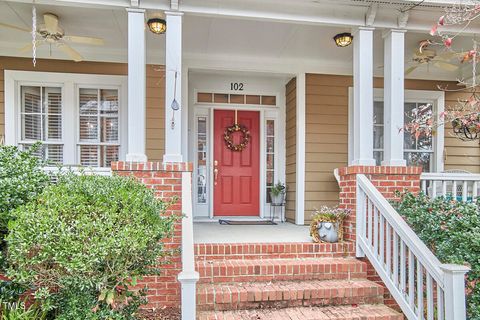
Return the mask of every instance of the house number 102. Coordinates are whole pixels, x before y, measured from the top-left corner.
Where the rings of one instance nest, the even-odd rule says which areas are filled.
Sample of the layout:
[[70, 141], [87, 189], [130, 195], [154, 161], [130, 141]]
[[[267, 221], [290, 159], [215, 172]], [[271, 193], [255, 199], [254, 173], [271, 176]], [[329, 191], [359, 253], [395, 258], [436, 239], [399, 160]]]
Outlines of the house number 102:
[[242, 83], [231, 83], [230, 85], [231, 89], [229, 90], [239, 91], [243, 91], [244, 89], [244, 84]]

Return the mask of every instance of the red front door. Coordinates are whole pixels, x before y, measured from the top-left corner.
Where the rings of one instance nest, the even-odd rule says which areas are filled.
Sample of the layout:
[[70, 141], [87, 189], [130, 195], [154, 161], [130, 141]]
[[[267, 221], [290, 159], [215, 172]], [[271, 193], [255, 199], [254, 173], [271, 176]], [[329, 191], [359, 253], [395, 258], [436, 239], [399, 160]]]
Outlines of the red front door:
[[[258, 111], [237, 111], [237, 123], [246, 127], [249, 131], [250, 135], [250, 139], [245, 148], [241, 151], [232, 151], [227, 146], [224, 137], [225, 129], [235, 124], [235, 111], [219, 110], [214, 110], [214, 167], [219, 171], [214, 178], [214, 216], [259, 216], [260, 212], [259, 189], [259, 177], [260, 171], [259, 167], [260, 157], [260, 119]], [[239, 144], [242, 139], [242, 132], [237, 132], [232, 135], [234, 144]]]

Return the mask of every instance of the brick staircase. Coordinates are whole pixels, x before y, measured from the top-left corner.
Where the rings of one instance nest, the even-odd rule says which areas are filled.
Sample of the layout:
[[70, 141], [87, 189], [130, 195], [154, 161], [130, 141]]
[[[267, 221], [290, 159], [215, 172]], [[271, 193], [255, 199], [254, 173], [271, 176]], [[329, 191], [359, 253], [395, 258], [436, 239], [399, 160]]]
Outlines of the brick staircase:
[[200, 278], [197, 288], [197, 320], [275, 320], [280, 319], [311, 320], [342, 319], [383, 320], [402, 320], [403, 316], [383, 304], [384, 288], [376, 283], [367, 280], [367, 264], [354, 258], [354, 247], [352, 243], [332, 244], [297, 243], [246, 244], [237, 243], [233, 244], [196, 244], [195, 249], [197, 268]]

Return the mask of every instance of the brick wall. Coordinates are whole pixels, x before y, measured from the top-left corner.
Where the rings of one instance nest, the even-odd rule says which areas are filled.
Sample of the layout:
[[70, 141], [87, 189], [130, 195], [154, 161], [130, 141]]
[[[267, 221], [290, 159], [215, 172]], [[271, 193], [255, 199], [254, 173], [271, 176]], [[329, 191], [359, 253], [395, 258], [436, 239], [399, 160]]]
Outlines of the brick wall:
[[[396, 191], [408, 191], [416, 193], [420, 192], [420, 183], [421, 167], [398, 167], [376, 166], [351, 166], [339, 169], [340, 181], [340, 207], [350, 209], [351, 213], [344, 225], [344, 240], [355, 241], [356, 223], [356, 215], [355, 211], [356, 199], [356, 174], [365, 174], [376, 188], [378, 189], [387, 200], [397, 200]], [[368, 264], [367, 275], [368, 279], [384, 285], [380, 278], [367, 258], [362, 259]], [[394, 307], [398, 307], [389, 293], [385, 289], [385, 304]]]
[[[193, 167], [191, 163], [172, 163], [152, 162], [142, 163], [116, 162], [112, 164], [112, 170], [114, 174], [124, 176], [133, 176], [139, 181], [143, 183], [149, 188], [155, 190], [155, 195], [162, 200], [169, 201], [174, 197], [178, 197], [176, 203], [168, 208], [166, 215], [182, 215], [181, 196], [182, 198], [182, 172], [192, 172]], [[170, 264], [163, 264], [159, 261], [162, 274], [155, 276], [146, 277], [138, 285], [142, 287], [146, 285], [149, 289], [148, 294], [148, 308], [179, 307], [181, 290], [180, 283], [177, 279], [182, 267], [180, 250], [173, 257], [169, 257]], [[174, 234], [172, 238], [164, 239], [166, 249], [178, 250], [181, 248], [181, 221], [176, 222]]]

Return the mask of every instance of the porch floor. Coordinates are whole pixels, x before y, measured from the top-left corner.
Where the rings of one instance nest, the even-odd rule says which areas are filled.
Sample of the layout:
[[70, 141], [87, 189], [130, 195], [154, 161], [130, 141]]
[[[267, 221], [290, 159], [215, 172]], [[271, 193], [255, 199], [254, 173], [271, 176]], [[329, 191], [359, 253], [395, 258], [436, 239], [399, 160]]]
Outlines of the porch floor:
[[286, 242], [312, 242], [309, 233], [309, 226], [301, 226], [286, 222], [275, 225], [221, 225], [217, 222], [198, 222], [193, 224], [194, 234], [194, 243], [263, 243]]

